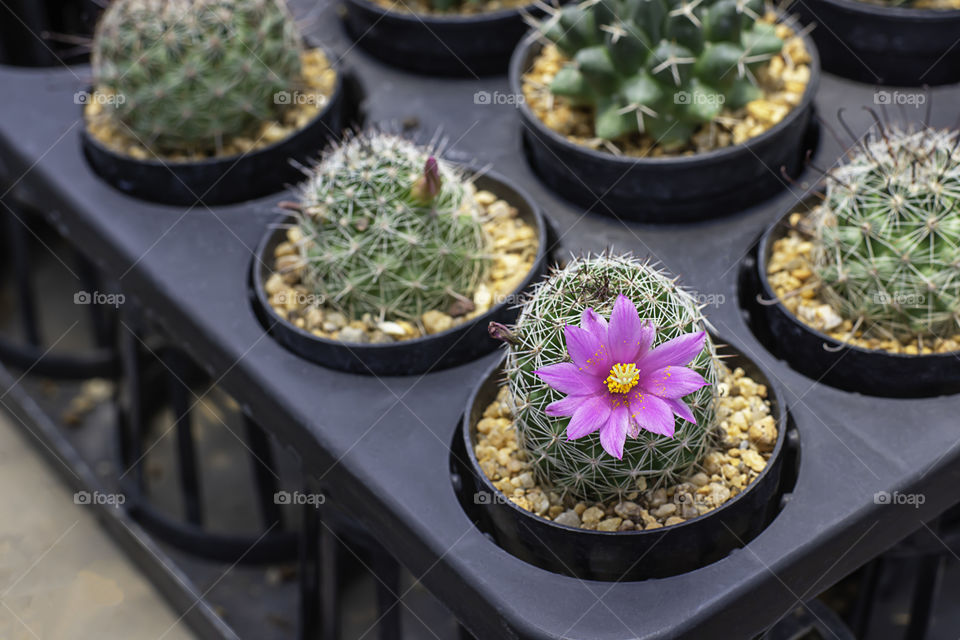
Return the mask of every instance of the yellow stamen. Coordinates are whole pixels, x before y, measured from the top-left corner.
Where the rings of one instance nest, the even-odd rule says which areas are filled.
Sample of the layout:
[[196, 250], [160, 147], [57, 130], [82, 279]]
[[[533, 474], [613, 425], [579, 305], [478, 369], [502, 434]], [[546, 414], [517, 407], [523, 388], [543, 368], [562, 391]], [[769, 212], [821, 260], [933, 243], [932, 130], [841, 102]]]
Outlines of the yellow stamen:
[[605, 382], [610, 392], [615, 393], [627, 393], [639, 383], [639, 371], [633, 363], [627, 363], [625, 364], [615, 364], [612, 368]]

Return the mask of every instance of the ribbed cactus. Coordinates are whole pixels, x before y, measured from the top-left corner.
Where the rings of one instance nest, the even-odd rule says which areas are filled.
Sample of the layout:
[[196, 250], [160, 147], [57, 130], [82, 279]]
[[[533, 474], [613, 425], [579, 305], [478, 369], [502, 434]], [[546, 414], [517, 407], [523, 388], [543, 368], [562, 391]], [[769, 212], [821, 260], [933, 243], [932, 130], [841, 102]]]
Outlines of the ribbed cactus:
[[960, 327], [960, 202], [960, 152], [957, 132], [928, 129], [910, 131], [881, 127], [863, 140], [846, 163], [831, 171], [824, 203], [815, 211], [814, 259], [825, 297], [844, 317], [859, 323], [860, 328], [889, 337], [907, 339], [956, 333]]
[[306, 238], [300, 249], [306, 265], [303, 280], [330, 305], [356, 320], [367, 312], [380, 319], [393, 318], [417, 321], [428, 310], [446, 311], [455, 301], [468, 299], [487, 273], [490, 260], [489, 239], [482, 226], [472, 184], [461, 171], [433, 157], [432, 152], [394, 135], [377, 133], [355, 136], [325, 156], [302, 189], [300, 224]]
[[773, 25], [758, 21], [765, 9], [762, 0], [589, 0], [580, 4], [564, 6], [540, 24], [540, 31], [572, 61], [557, 73], [550, 87], [552, 93], [570, 99], [574, 104], [593, 106], [595, 136], [612, 140], [637, 131], [647, 133], [664, 146], [686, 143], [700, 126], [716, 118], [725, 105], [734, 110], [763, 95], [754, 82], [751, 70], [771, 59], [784, 46]]
[[[626, 256], [602, 255], [584, 259], [575, 259], [540, 284], [524, 307], [509, 337], [506, 367], [519, 440], [540, 479], [581, 499], [599, 500], [636, 491], [641, 477], [650, 487], [675, 479], [703, 457], [715, 434], [714, 395], [718, 361], [710, 337], [688, 367], [711, 383], [684, 397], [697, 424], [679, 418], [672, 438], [641, 429], [634, 437], [627, 437], [621, 460], [606, 453], [597, 432], [569, 441], [567, 429], [570, 418], [548, 416], [547, 406], [564, 398], [563, 394], [547, 385], [534, 371], [569, 360], [563, 326], [580, 324], [583, 311], [592, 307], [603, 319], [609, 318], [620, 293], [635, 304], [641, 321], [650, 321], [656, 330], [653, 349], [669, 340], [703, 330], [706, 323], [693, 298], [663, 273], [648, 264]], [[620, 370], [615, 365], [607, 384]], [[622, 376], [615, 381], [631, 383]]]
[[290, 91], [301, 84], [301, 42], [299, 32], [283, 0], [114, 0], [103, 14], [96, 30], [91, 57], [97, 87], [123, 97], [109, 104], [108, 113], [119, 120], [123, 131], [157, 152], [201, 152], [220, 149], [224, 137], [248, 135], [264, 122], [277, 118], [285, 106], [277, 103], [275, 93]]

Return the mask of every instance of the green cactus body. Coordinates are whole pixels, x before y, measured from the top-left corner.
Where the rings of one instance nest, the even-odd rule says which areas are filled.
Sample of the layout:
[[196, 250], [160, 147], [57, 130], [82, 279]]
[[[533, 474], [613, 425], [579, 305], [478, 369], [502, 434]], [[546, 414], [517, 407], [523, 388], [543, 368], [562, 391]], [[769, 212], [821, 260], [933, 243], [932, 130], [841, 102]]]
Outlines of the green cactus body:
[[294, 90], [301, 82], [301, 37], [282, 0], [114, 0], [99, 21], [93, 44], [92, 61], [96, 84], [124, 98], [110, 105], [111, 113], [139, 142], [161, 153], [219, 150], [224, 137], [249, 135], [263, 122], [278, 118], [284, 106], [275, 97], [276, 93]]
[[563, 329], [566, 324], [578, 325], [583, 311], [590, 306], [604, 318], [609, 316], [618, 293], [635, 302], [641, 319], [651, 321], [657, 329], [656, 345], [686, 333], [704, 330], [705, 320], [692, 297], [656, 268], [627, 256], [604, 255], [574, 260], [541, 283], [523, 309], [510, 339], [506, 368], [519, 440], [540, 479], [581, 499], [600, 501], [637, 490], [640, 479], [652, 487], [674, 480], [702, 459], [715, 437], [715, 397], [719, 363], [710, 337], [700, 355], [689, 365], [711, 384], [685, 397], [696, 419], [696, 424], [679, 420], [673, 439], [641, 430], [636, 438], [627, 438], [621, 461], [605, 453], [596, 434], [570, 441], [565, 436], [568, 418], [549, 417], [545, 411], [547, 405], [564, 397], [533, 373], [542, 367], [568, 360]]
[[575, 105], [594, 107], [594, 128], [596, 137], [613, 140], [635, 132], [647, 133], [665, 147], [686, 144], [699, 127], [717, 117], [725, 105], [734, 110], [763, 95], [755, 85], [751, 71], [781, 51], [784, 42], [776, 36], [774, 26], [758, 21], [764, 10], [763, 0], [588, 0], [581, 4], [562, 7], [540, 25], [540, 31], [572, 61], [557, 73], [550, 87], [552, 93], [568, 98]]
[[472, 185], [459, 170], [432, 157], [431, 152], [393, 135], [377, 133], [355, 137], [325, 156], [302, 189], [300, 224], [306, 238], [300, 249], [305, 262], [304, 283], [324, 298], [327, 304], [356, 319], [369, 312], [373, 317], [417, 321], [426, 310], [446, 310], [455, 301], [470, 297], [489, 271], [490, 241], [481, 223]]
[[960, 326], [960, 183], [960, 156], [957, 133], [937, 130], [907, 131], [886, 129], [866, 138], [847, 162], [831, 172], [825, 200], [813, 216], [815, 227], [814, 259], [825, 299], [844, 316], [878, 336], [908, 339], [955, 334]]

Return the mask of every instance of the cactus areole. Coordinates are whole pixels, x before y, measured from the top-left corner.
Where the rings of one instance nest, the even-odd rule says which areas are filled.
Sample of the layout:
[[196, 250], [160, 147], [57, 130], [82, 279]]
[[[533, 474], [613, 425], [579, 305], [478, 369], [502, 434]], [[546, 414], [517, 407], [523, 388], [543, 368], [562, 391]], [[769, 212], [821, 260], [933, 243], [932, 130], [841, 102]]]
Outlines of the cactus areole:
[[716, 355], [703, 318], [693, 298], [672, 280], [651, 266], [627, 256], [604, 255], [574, 260], [539, 285], [512, 329], [496, 326], [490, 332], [507, 341], [508, 354], [506, 366], [519, 439], [539, 476], [549, 484], [587, 500], [600, 500], [637, 490], [640, 484], [659, 484], [675, 479], [703, 457], [712, 441], [715, 426], [714, 391], [718, 373]]

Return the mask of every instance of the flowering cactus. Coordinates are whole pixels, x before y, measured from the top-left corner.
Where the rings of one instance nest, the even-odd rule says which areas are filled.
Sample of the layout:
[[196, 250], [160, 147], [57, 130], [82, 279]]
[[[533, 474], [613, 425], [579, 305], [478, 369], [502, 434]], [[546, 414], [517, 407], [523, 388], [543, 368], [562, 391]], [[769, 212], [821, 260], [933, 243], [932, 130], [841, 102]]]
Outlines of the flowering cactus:
[[539, 26], [541, 33], [572, 61], [557, 73], [550, 87], [551, 93], [569, 98], [574, 104], [593, 106], [595, 136], [613, 140], [637, 131], [648, 133], [665, 146], [685, 144], [702, 124], [712, 121], [725, 105], [734, 110], [763, 95], [754, 83], [751, 71], [781, 51], [784, 43], [775, 33], [775, 26], [758, 21], [764, 10], [763, 0], [589, 0], [557, 9]]
[[712, 342], [704, 331], [705, 321], [692, 297], [677, 287], [674, 281], [649, 265], [625, 256], [603, 256], [574, 260], [539, 285], [508, 334], [504, 327], [491, 326], [491, 334], [506, 339], [508, 351], [506, 368], [519, 440], [540, 479], [583, 499], [599, 500], [636, 490], [640, 481], [660, 484], [676, 478], [703, 457], [713, 438], [715, 424], [714, 397], [718, 363]]

